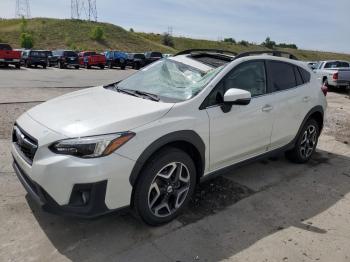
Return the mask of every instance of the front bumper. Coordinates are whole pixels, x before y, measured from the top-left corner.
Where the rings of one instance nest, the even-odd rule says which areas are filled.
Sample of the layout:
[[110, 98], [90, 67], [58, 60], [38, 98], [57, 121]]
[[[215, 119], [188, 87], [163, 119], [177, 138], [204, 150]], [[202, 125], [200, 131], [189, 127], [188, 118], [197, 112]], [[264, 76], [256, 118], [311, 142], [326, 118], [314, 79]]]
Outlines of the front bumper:
[[[14, 159], [13, 166], [18, 178], [28, 193], [35, 202], [44, 210], [51, 213], [62, 215], [66, 215], [79, 217], [90, 218], [96, 217], [112, 211], [107, 208], [105, 204], [105, 199], [107, 184], [107, 180], [89, 184], [84, 184], [76, 185], [72, 192], [70, 199], [70, 203], [67, 205], [60, 206], [42, 187], [32, 180], [30, 178], [20, 167]], [[89, 192], [89, 198], [86, 204], [82, 205], [77, 205], [77, 195], [81, 192], [83, 192], [78, 190], [85, 190], [85, 192]]]
[[[26, 161], [21, 150], [15, 143], [12, 143], [12, 154], [15, 162], [14, 167], [21, 181], [29, 193], [41, 205], [47, 210], [55, 210], [55, 213], [71, 213], [72, 215], [91, 216], [95, 216], [130, 205], [132, 188], [129, 182], [129, 176], [136, 162], [132, 160], [115, 153], [105, 157], [90, 159], [84, 159], [72, 156], [64, 155], [58, 155], [50, 151], [48, 147], [54, 142], [65, 138], [60, 134], [56, 133], [35, 121], [27, 114], [23, 114], [17, 121], [16, 125], [37, 141], [38, 146], [32, 161]], [[89, 199], [94, 202], [92, 206], [80, 208], [79, 212], [74, 208], [69, 208], [77, 203], [73, 200], [75, 192], [80, 190], [90, 190]], [[96, 189], [99, 193], [97, 199], [93, 196]], [[104, 181], [104, 185], [99, 185]]]

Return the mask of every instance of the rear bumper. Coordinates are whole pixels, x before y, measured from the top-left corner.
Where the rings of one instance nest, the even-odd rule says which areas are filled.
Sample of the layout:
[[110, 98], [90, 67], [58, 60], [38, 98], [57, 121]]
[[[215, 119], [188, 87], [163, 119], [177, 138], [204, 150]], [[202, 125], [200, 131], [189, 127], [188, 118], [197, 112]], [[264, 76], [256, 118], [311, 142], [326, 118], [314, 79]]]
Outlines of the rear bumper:
[[[94, 183], [84, 184], [76, 184], [73, 189], [70, 198], [70, 203], [66, 205], [61, 206], [39, 185], [30, 178], [20, 167], [14, 159], [13, 166], [18, 178], [32, 199], [45, 211], [56, 214], [78, 217], [89, 218], [96, 217], [111, 212], [105, 204], [105, 200], [107, 184], [107, 180]], [[79, 193], [84, 192], [82, 191], [89, 192], [88, 202], [84, 205], [77, 205], [77, 201], [79, 201]]]
[[6, 63], [10, 64], [15, 63], [20, 63], [20, 59], [5, 59], [1, 58], [0, 61], [0, 63]]
[[344, 80], [336, 80], [338, 81], [334, 81], [335, 86], [350, 86], [350, 81]]

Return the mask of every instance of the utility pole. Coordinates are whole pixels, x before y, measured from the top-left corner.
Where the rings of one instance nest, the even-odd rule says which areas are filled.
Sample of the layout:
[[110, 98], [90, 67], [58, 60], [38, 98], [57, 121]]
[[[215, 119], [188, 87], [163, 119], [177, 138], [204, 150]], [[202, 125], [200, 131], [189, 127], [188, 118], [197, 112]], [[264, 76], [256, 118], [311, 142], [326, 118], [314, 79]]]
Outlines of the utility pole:
[[[96, 0], [71, 0], [71, 18], [74, 19], [84, 19], [84, 18], [89, 21], [97, 21], [97, 15]], [[85, 18], [84, 16], [85, 13]]]
[[15, 15], [16, 18], [20, 18], [22, 17], [26, 18], [30, 18], [31, 14], [30, 13], [30, 7], [29, 0], [16, 0]]

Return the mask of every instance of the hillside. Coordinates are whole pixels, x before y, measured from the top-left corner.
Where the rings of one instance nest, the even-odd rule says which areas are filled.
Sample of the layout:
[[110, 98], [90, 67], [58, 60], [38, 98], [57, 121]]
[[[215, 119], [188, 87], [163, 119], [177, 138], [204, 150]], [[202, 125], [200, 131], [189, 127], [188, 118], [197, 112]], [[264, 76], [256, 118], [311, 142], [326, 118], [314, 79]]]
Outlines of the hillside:
[[[175, 53], [180, 50], [195, 48], [214, 48], [230, 50], [238, 53], [250, 50], [264, 50], [264, 47], [257, 45], [251, 45], [245, 46], [216, 41], [186, 38], [184, 37], [174, 37], [174, 48], [167, 47], [162, 44], [162, 37], [160, 34], [146, 33], [136, 33], [130, 32], [118, 26], [107, 23], [98, 23], [66, 19], [36, 18], [28, 20], [27, 30], [32, 33], [34, 40], [34, 48], [41, 49], [48, 49], [65, 48], [103, 51], [109, 49], [114, 49], [135, 52], [141, 52], [151, 50], [155, 50], [167, 53]], [[9, 43], [15, 48], [19, 48], [20, 25], [21, 21], [18, 19], [7, 19], [5, 20], [0, 20], [0, 41]], [[302, 60], [314, 60], [339, 59], [350, 60], [350, 54], [344, 54], [304, 50], [284, 49], [279, 50], [287, 51], [292, 53]], [[97, 24], [105, 31], [105, 38], [101, 41], [92, 41], [89, 36], [91, 31]]]

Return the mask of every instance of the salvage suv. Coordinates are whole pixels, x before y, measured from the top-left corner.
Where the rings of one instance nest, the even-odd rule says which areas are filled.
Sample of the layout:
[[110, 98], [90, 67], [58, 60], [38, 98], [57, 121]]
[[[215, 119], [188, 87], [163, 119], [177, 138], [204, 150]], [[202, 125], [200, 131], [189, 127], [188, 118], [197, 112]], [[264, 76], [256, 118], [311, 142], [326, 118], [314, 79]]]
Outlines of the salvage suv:
[[19, 179], [29, 193], [45, 210], [61, 214], [86, 217], [94, 217], [129, 205], [149, 225], [159, 225], [174, 219], [184, 208], [194, 192], [195, 187], [202, 179], [249, 161], [282, 151], [294, 162], [305, 163], [311, 158], [323, 126], [327, 90], [321, 86], [310, 69], [291, 55], [279, 51], [249, 52], [238, 55], [218, 50], [189, 50], [153, 63], [120, 82], [67, 94], [32, 108], [17, 119], [13, 129], [12, 142], [13, 165]]

